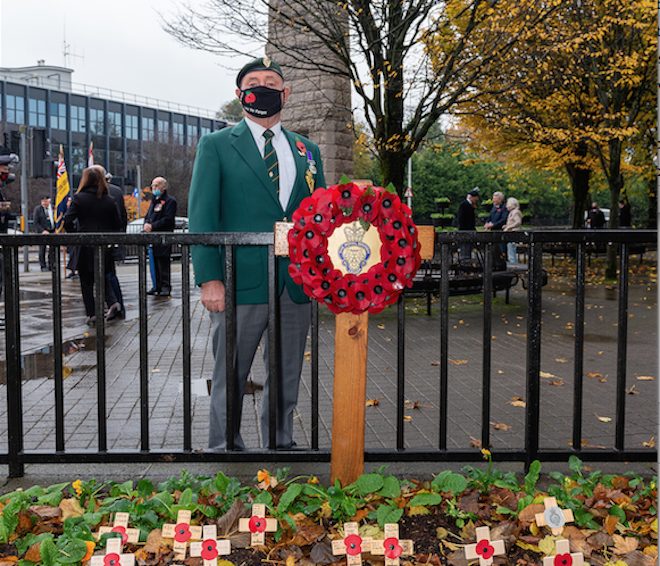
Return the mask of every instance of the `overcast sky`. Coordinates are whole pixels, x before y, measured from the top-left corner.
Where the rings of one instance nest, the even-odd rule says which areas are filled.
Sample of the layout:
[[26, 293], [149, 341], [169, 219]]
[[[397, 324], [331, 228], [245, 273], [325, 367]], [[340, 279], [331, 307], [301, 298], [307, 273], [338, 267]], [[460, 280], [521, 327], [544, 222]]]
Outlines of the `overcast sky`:
[[0, 0], [0, 66], [7, 67], [35, 65], [38, 59], [45, 59], [46, 64], [64, 66], [64, 35], [72, 53], [85, 58], [69, 56], [67, 63], [74, 71], [73, 82], [109, 88], [217, 111], [221, 105], [234, 97], [234, 77], [244, 60], [223, 58], [182, 46], [162, 30], [157, 10], [174, 13], [176, 0]]

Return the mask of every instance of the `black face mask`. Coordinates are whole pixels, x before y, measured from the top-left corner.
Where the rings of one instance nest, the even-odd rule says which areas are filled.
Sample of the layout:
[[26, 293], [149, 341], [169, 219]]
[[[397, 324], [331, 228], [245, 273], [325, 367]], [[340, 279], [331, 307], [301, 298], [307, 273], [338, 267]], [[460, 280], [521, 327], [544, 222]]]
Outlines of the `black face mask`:
[[256, 86], [258, 87], [249, 88], [241, 91], [240, 101], [245, 111], [249, 114], [258, 118], [268, 118], [273, 116], [280, 112], [282, 108], [282, 96], [283, 90], [278, 90], [263, 86]]

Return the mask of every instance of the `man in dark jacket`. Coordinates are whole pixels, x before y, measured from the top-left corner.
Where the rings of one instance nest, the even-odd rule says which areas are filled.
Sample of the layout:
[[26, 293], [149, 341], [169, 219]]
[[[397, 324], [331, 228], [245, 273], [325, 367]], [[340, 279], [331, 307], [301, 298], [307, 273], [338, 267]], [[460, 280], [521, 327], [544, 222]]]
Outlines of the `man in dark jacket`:
[[[167, 193], [168, 183], [164, 177], [155, 177], [151, 184], [153, 198], [145, 218], [144, 231], [148, 233], [153, 232], [173, 232], [175, 228], [175, 220], [177, 208], [176, 199]], [[156, 275], [156, 285], [147, 294], [166, 297], [171, 295], [170, 259], [171, 255], [171, 245], [153, 245], [153, 251]]]
[[[476, 215], [475, 211], [479, 197], [479, 188], [476, 187], [467, 194], [466, 198], [459, 206], [457, 214], [457, 225], [459, 230], [465, 230], [476, 231]], [[459, 255], [461, 260], [467, 260], [471, 258], [472, 245], [469, 243], [465, 243], [459, 245]]]
[[[51, 198], [45, 194], [41, 199], [40, 205], [36, 206], [33, 212], [33, 228], [36, 233], [44, 235], [53, 233], [55, 227], [54, 224], [53, 211], [51, 205]], [[47, 246], [42, 244], [39, 248], [39, 260], [42, 272], [50, 270], [50, 266], [46, 259]]]
[[587, 216], [587, 223], [590, 228], [595, 229], [601, 229], [605, 226], [606, 222], [605, 215], [596, 202], [593, 202], [590, 210]]
[[504, 194], [498, 191], [493, 194], [493, 205], [486, 223], [485, 223], [484, 228], [488, 230], [502, 230], [507, 221], [508, 211], [504, 202]]
[[[114, 201], [119, 213], [121, 224], [120, 232], [125, 233], [128, 222], [127, 212], [125, 207], [124, 194], [121, 188], [111, 183], [113, 177], [111, 173], [106, 172], [106, 179], [108, 183], [108, 195]], [[106, 286], [112, 289], [114, 295], [121, 306], [120, 312], [111, 311], [105, 319], [112, 320], [115, 318], [125, 318], [126, 314], [121, 287], [114, 268], [106, 275]], [[112, 252], [113, 263], [124, 259], [124, 251], [123, 246], [114, 246]], [[106, 297], [106, 302], [112, 299]]]

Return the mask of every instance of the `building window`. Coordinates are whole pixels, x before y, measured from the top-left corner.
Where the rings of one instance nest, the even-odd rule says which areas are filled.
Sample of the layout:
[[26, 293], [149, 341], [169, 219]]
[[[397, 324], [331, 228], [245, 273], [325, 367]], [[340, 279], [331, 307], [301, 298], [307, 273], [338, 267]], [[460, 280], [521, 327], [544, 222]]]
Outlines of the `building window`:
[[177, 122], [173, 122], [172, 127], [172, 139], [173, 143], [180, 144], [182, 145], [184, 142], [184, 124]]
[[98, 109], [90, 108], [90, 127], [91, 133], [101, 135], [105, 135], [104, 116], [104, 112], [102, 109]]
[[29, 101], [29, 125], [35, 127], [46, 128], [46, 104], [45, 100], [42, 100], [30, 98]]
[[85, 107], [75, 105], [71, 105], [70, 109], [71, 111], [71, 130], [74, 132], [80, 132], [84, 133], [86, 129]]
[[193, 146], [198, 140], [198, 129], [197, 125], [191, 124], [187, 124], [187, 142], [189, 146]]
[[20, 124], [25, 124], [25, 110], [24, 97], [13, 95], [6, 95], [7, 113], [7, 121], [11, 123]]
[[125, 138], [133, 140], [138, 140], [138, 116], [134, 115], [126, 115], [125, 120], [126, 120], [125, 127], [126, 129], [125, 134]]
[[201, 136], [203, 136], [208, 134], [211, 132], [211, 128], [206, 126], [201, 126], [200, 131]]
[[160, 119], [158, 121], [158, 141], [165, 143], [169, 142], [169, 121]]
[[120, 112], [108, 111], [108, 127], [110, 136], [121, 137], [122, 127], [122, 116]]
[[73, 175], [82, 175], [83, 170], [87, 165], [87, 153], [84, 147], [77, 146], [72, 148], [72, 152], [69, 166]]
[[63, 103], [50, 102], [50, 128], [53, 129], [66, 130], [66, 105]]
[[146, 117], [142, 117], [142, 139], [145, 141], [154, 141], [155, 137], [155, 122], [154, 118]]

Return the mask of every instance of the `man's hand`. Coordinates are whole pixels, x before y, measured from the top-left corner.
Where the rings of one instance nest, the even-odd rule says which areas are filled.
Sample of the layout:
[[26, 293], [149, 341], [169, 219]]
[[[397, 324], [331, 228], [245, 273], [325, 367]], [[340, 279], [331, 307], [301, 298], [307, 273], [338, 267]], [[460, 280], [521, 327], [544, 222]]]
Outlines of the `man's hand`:
[[47, 230], [43, 230], [42, 233], [42, 235], [45, 235], [51, 233]]
[[143, 231], [148, 233], [152, 231], [152, 225], [149, 223], [145, 223], [143, 229], [145, 230]]
[[224, 312], [225, 308], [225, 287], [223, 282], [218, 280], [212, 280], [201, 284], [201, 301], [203, 306], [210, 312]]

